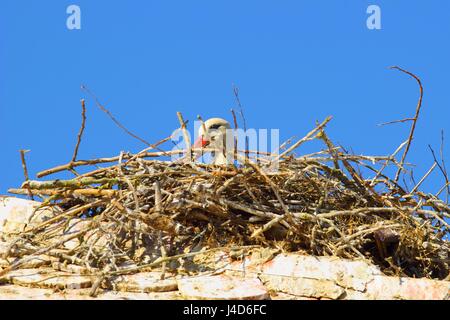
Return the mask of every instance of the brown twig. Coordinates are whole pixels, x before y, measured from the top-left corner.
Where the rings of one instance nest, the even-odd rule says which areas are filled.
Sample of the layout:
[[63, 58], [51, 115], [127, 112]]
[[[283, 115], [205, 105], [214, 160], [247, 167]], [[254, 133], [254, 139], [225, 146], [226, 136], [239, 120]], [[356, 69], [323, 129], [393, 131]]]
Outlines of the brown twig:
[[[25, 181], [29, 181], [29, 178], [28, 171], [26, 163], [25, 154], [31, 150], [20, 150], [20, 153], [22, 165]], [[28, 190], [28, 195], [31, 200], [34, 200], [33, 194], [29, 188], [25, 188]]]
[[[230, 109], [230, 110], [232, 114], [234, 126], [235, 131], [237, 134], [238, 127], [237, 118], [234, 110], [232, 109]], [[235, 152], [234, 157], [235, 158], [238, 151], [238, 136], [239, 135], [235, 134], [234, 139], [234, 148]]]
[[329, 115], [322, 123], [317, 126], [301, 139], [299, 140], [285, 151], [276, 157], [273, 162], [279, 161], [279, 159], [280, 159], [297, 148], [298, 147], [303, 143], [307, 141], [317, 132], [326, 126], [325, 125], [333, 118]]
[[82, 116], [82, 120], [79, 132], [77, 136], [77, 141], [72, 158], [71, 162], [75, 162], [77, 157], [79, 146], [80, 145], [82, 136], [85, 128], [86, 118], [86, 112], [85, 101], [83, 98], [81, 101], [82, 112], [81, 115]]
[[440, 151], [441, 163], [442, 167], [441, 170], [444, 176], [447, 187], [446, 202], [447, 204], [450, 194], [449, 180], [446, 168], [446, 166], [444, 158], [444, 130], [441, 130], [441, 140]]
[[[448, 176], [446, 171], [445, 164], [443, 161], [442, 156], [443, 155], [441, 146], [441, 154], [442, 166], [437, 159], [434, 151], [431, 146], [432, 145], [428, 145], [429, 148], [431, 152], [436, 165], [437, 165], [439, 169], [443, 175], [447, 186], [447, 190], [449, 193], [449, 189], [448, 184], [449, 183]], [[448, 192], [447, 195], [448, 197]]]
[[81, 89], [87, 92], [94, 100], [96, 104], [103, 112], [107, 114], [114, 123], [125, 132], [129, 135], [145, 144], [150, 147], [152, 147], [152, 145], [148, 142], [130, 131], [115, 118], [110, 111], [103, 106], [99, 101], [97, 97], [84, 85], [83, 86], [82, 84]]
[[26, 189], [20, 189], [10, 188], [7, 193], [23, 195], [29, 194], [41, 196], [42, 195], [52, 196], [57, 195], [62, 198], [66, 198], [72, 196], [84, 196], [103, 197], [103, 196], [111, 198], [117, 194], [117, 190], [101, 189], [94, 188], [84, 189], [80, 189], [64, 190], [66, 191], [48, 189], [36, 190], [31, 190], [30, 188]]
[[423, 87], [420, 78], [419, 78], [414, 74], [408, 71], [397, 66], [394, 66], [390, 69], [395, 69], [407, 74], [412, 77], [416, 80], [419, 86], [420, 92], [419, 100], [418, 101], [414, 118], [413, 118], [411, 127], [406, 146], [404, 152], [400, 161], [400, 167], [397, 171], [395, 175], [394, 181], [398, 181], [402, 168], [403, 164], [405, 160], [411, 144], [413, 137], [416, 125], [419, 115], [421, 108], [423, 96]]
[[183, 119], [181, 112], [177, 112], [177, 116], [180, 123], [181, 128], [183, 135], [184, 140], [186, 145], [186, 155], [188, 158], [190, 163], [191, 161], [192, 163], [192, 150], [191, 143], [188, 132], [187, 132], [186, 128], [186, 124], [184, 120]]
[[414, 118], [406, 118], [404, 119], [391, 121], [379, 124], [377, 125], [379, 126], [383, 126], [397, 123], [401, 123], [409, 121], [414, 121]]
[[[243, 128], [246, 133], [247, 131], [246, 118], [245, 118], [242, 105], [240, 100], [239, 93], [239, 89], [237, 86], [233, 85], [233, 91], [235, 98], [237, 104], [239, 108], [239, 112], [241, 117], [243, 121]], [[248, 136], [246, 134], [245, 139], [245, 151], [246, 151], [245, 156], [248, 160], [249, 154], [248, 156], [249, 144]]]

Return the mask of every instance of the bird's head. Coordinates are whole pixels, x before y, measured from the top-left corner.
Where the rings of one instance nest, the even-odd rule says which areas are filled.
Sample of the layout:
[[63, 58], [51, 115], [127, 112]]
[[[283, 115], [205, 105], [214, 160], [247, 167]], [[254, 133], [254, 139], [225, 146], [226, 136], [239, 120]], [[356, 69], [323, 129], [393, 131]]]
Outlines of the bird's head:
[[230, 129], [230, 125], [229, 122], [221, 118], [211, 118], [204, 122], [202, 126], [200, 126], [198, 133], [198, 137], [194, 144], [194, 148], [204, 148], [208, 146], [215, 147], [222, 147], [226, 139], [226, 134], [228, 129]]

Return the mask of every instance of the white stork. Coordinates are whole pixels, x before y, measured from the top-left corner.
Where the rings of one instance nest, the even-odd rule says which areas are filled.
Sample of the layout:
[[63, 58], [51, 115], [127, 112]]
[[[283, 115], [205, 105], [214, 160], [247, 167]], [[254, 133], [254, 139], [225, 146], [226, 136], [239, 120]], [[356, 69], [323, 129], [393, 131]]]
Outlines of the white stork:
[[[208, 147], [212, 149], [216, 149], [218, 151], [213, 151], [211, 152], [213, 159], [212, 164], [221, 165], [227, 165], [232, 163], [232, 160], [227, 155], [227, 132], [230, 128], [229, 122], [221, 118], [211, 118], [204, 122], [202, 126], [199, 129], [198, 133], [198, 137], [193, 146], [195, 148], [203, 148]], [[201, 154], [197, 154], [198, 158]]]

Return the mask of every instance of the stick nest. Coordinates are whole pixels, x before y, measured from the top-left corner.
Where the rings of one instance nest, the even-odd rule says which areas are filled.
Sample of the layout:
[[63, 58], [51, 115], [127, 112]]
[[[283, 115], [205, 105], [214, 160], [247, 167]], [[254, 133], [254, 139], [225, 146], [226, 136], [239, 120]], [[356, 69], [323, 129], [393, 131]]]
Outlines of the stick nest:
[[[225, 166], [217, 166], [192, 162], [174, 162], [151, 159], [161, 153], [141, 152], [137, 154], [123, 153], [115, 158], [75, 161], [40, 175], [87, 166], [115, 161], [113, 165], [95, 169], [70, 180], [26, 181], [20, 189], [13, 189], [9, 192], [41, 196], [44, 200], [40, 208], [46, 208], [46, 216], [35, 215], [24, 232], [9, 236], [10, 249], [7, 255], [17, 259], [1, 273], [20, 268], [37, 256], [47, 255], [62, 263], [76, 265], [86, 274], [98, 275], [101, 280], [116, 275], [164, 267], [182, 270], [184, 261], [201, 252], [244, 247], [244, 255], [254, 246], [277, 249], [281, 252], [300, 252], [311, 255], [366, 259], [379, 266], [385, 274], [443, 279], [449, 275], [449, 243], [446, 239], [450, 228], [446, 221], [450, 215], [450, 207], [438, 197], [415, 190], [408, 192], [394, 180], [382, 173], [390, 167], [399, 167], [394, 156], [378, 157], [352, 155], [333, 145], [319, 125], [308, 138], [325, 141], [326, 148], [314, 154], [295, 157], [284, 153], [279, 162], [279, 170], [272, 172], [265, 169], [272, 156], [261, 157], [258, 164], [251, 157], [240, 164]], [[370, 178], [364, 178], [360, 170], [371, 173]]]

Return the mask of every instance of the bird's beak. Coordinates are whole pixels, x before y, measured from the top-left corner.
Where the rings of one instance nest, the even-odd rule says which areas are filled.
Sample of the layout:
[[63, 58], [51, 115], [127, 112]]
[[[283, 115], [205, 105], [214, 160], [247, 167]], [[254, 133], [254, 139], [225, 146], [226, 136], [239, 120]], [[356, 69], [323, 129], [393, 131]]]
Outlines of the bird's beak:
[[195, 148], [203, 148], [207, 146], [208, 144], [209, 146], [210, 141], [206, 140], [203, 136], [199, 136], [195, 142], [193, 146]]

